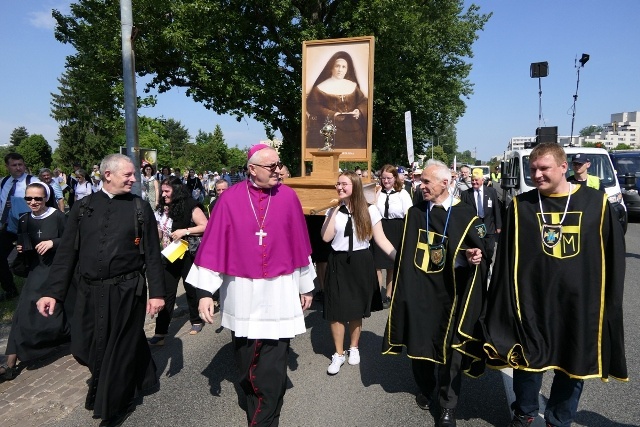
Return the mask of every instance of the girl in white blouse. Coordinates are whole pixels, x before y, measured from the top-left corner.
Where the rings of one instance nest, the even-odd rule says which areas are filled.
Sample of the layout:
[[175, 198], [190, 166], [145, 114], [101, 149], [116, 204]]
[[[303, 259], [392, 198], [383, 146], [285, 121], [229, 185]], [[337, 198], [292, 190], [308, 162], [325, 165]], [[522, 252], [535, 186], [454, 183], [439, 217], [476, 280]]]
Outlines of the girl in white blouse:
[[344, 349], [345, 324], [349, 324], [349, 333], [350, 343], [348, 360], [350, 365], [357, 365], [360, 361], [358, 345], [362, 327], [362, 318], [370, 316], [371, 311], [381, 310], [381, 299], [373, 261], [373, 256], [369, 248], [369, 240], [373, 237], [380, 248], [391, 257], [395, 259], [396, 251], [393, 246], [386, 238], [382, 229], [380, 213], [375, 206], [368, 206], [364, 194], [361, 180], [354, 172], [346, 171], [339, 176], [336, 188], [340, 202], [339, 206], [328, 211], [321, 232], [324, 241], [331, 242], [332, 250], [329, 256], [324, 289], [324, 310], [323, 317], [331, 323], [331, 330], [336, 351], [327, 370], [328, 374], [333, 375], [337, 374], [347, 358]]
[[[413, 204], [411, 196], [404, 188], [404, 183], [399, 179], [397, 169], [394, 165], [386, 164], [381, 170], [380, 176], [382, 188], [376, 193], [375, 204], [382, 216], [382, 225], [384, 233], [387, 238], [397, 250], [399, 248], [402, 238], [404, 227], [404, 219], [408, 210]], [[386, 278], [385, 295], [382, 299], [384, 309], [389, 308], [391, 302], [393, 278], [394, 274], [394, 260], [390, 259], [374, 242], [373, 246], [374, 260], [377, 272], [377, 277], [381, 287], [383, 283], [382, 276], [382, 270], [386, 270]]]

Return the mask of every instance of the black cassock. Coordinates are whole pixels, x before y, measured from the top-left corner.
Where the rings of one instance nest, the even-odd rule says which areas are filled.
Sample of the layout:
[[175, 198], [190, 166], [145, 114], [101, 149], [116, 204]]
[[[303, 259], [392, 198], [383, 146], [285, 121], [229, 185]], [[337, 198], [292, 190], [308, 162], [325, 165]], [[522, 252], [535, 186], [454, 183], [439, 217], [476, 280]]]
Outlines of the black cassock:
[[[150, 205], [145, 202], [140, 203], [143, 212], [141, 225], [137, 217], [134, 195], [128, 194], [111, 197], [101, 191], [89, 196], [82, 217], [78, 220], [82, 203], [76, 203], [70, 211], [66, 229], [50, 271], [50, 290], [45, 294], [63, 302], [72, 282], [77, 288], [76, 302], [71, 327], [71, 349], [75, 358], [90, 369], [92, 377], [85, 407], [94, 409], [94, 416], [106, 419], [114, 417], [126, 409], [135, 395], [136, 389], [143, 390], [157, 385], [156, 369], [143, 330], [146, 309], [147, 283], [149, 298], [164, 297], [165, 290], [157, 224]], [[140, 253], [136, 231], [137, 222], [145, 254]], [[76, 251], [75, 244], [78, 229], [79, 245]]]

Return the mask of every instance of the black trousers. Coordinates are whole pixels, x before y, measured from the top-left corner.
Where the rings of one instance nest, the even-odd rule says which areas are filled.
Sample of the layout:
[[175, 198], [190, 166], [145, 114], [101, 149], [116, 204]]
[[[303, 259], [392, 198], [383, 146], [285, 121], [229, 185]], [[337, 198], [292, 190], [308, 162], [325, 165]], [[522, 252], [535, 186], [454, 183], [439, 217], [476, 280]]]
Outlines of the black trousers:
[[[438, 400], [441, 408], [446, 408], [451, 409], [456, 408], [458, 399], [460, 393], [462, 376], [461, 365], [463, 355], [459, 352], [454, 350], [449, 350], [450, 354], [448, 356], [446, 364], [437, 364], [428, 360], [416, 359], [412, 359], [412, 369], [415, 380], [420, 389], [421, 393], [427, 397], [431, 398], [436, 387], [438, 387]], [[437, 381], [436, 378], [436, 370], [437, 372]]]
[[233, 333], [233, 342], [239, 374], [239, 383], [247, 398], [247, 420], [249, 426], [278, 426], [280, 414], [283, 403], [283, 398], [286, 391], [287, 371], [287, 362], [290, 343], [290, 339], [286, 338], [275, 340], [249, 339], [245, 337], [237, 337]]
[[165, 306], [158, 314], [156, 322], [155, 334], [164, 335], [168, 333], [169, 325], [174, 311], [178, 284], [182, 277], [188, 306], [190, 323], [195, 324], [202, 323], [198, 311], [198, 307], [199, 301], [196, 294], [196, 289], [184, 280], [188, 274], [193, 264], [193, 256], [187, 252], [182, 259], [177, 259], [173, 264], [163, 258], [164, 275], [165, 285]]
[[493, 263], [493, 254], [494, 256], [496, 242], [499, 235], [497, 233], [495, 234], [487, 234], [484, 239], [485, 247], [485, 249], [488, 261], [488, 265], [489, 265]]
[[14, 243], [17, 239], [16, 234], [9, 232], [5, 229], [0, 230], [0, 285], [5, 292], [10, 293], [18, 292], [14, 280], [13, 275], [10, 270], [7, 259], [9, 255], [14, 247]]

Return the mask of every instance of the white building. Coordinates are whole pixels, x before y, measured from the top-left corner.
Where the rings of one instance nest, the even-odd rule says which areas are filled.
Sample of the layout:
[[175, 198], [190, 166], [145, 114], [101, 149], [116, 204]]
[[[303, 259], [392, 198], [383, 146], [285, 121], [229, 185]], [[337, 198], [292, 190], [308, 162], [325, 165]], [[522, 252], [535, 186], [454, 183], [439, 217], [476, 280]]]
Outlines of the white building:
[[613, 149], [619, 144], [626, 144], [634, 148], [640, 148], [639, 141], [637, 136], [638, 132], [638, 126], [640, 126], [640, 111], [628, 112], [611, 114], [611, 119], [610, 123], [604, 123], [602, 132], [592, 134], [584, 138], [581, 138], [583, 143], [602, 143], [608, 149]]
[[530, 136], [524, 137], [520, 136], [518, 137], [514, 137], [510, 138], [507, 148], [507, 151], [524, 149], [525, 148], [525, 144], [531, 143], [536, 141], [536, 137], [534, 136]]

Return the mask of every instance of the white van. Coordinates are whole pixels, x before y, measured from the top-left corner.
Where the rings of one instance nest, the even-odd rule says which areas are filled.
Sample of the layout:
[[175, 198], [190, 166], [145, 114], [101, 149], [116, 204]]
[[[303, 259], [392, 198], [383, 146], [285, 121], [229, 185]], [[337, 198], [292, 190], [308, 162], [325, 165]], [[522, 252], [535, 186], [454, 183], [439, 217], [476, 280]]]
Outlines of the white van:
[[[497, 190], [499, 199], [502, 203], [504, 208], [508, 206], [514, 196], [532, 190], [535, 186], [531, 178], [529, 163], [529, 155], [533, 149], [523, 149], [505, 152], [502, 168], [500, 182], [494, 181], [492, 185]], [[607, 151], [600, 148], [570, 147], [564, 147], [570, 166], [573, 155], [580, 153], [586, 153], [590, 160], [591, 165], [588, 171], [590, 175], [598, 176], [605, 188], [609, 201], [618, 212], [621, 223], [626, 232], [627, 214], [620, 188], [612, 162]], [[572, 167], [568, 168], [567, 177], [573, 175]]]

